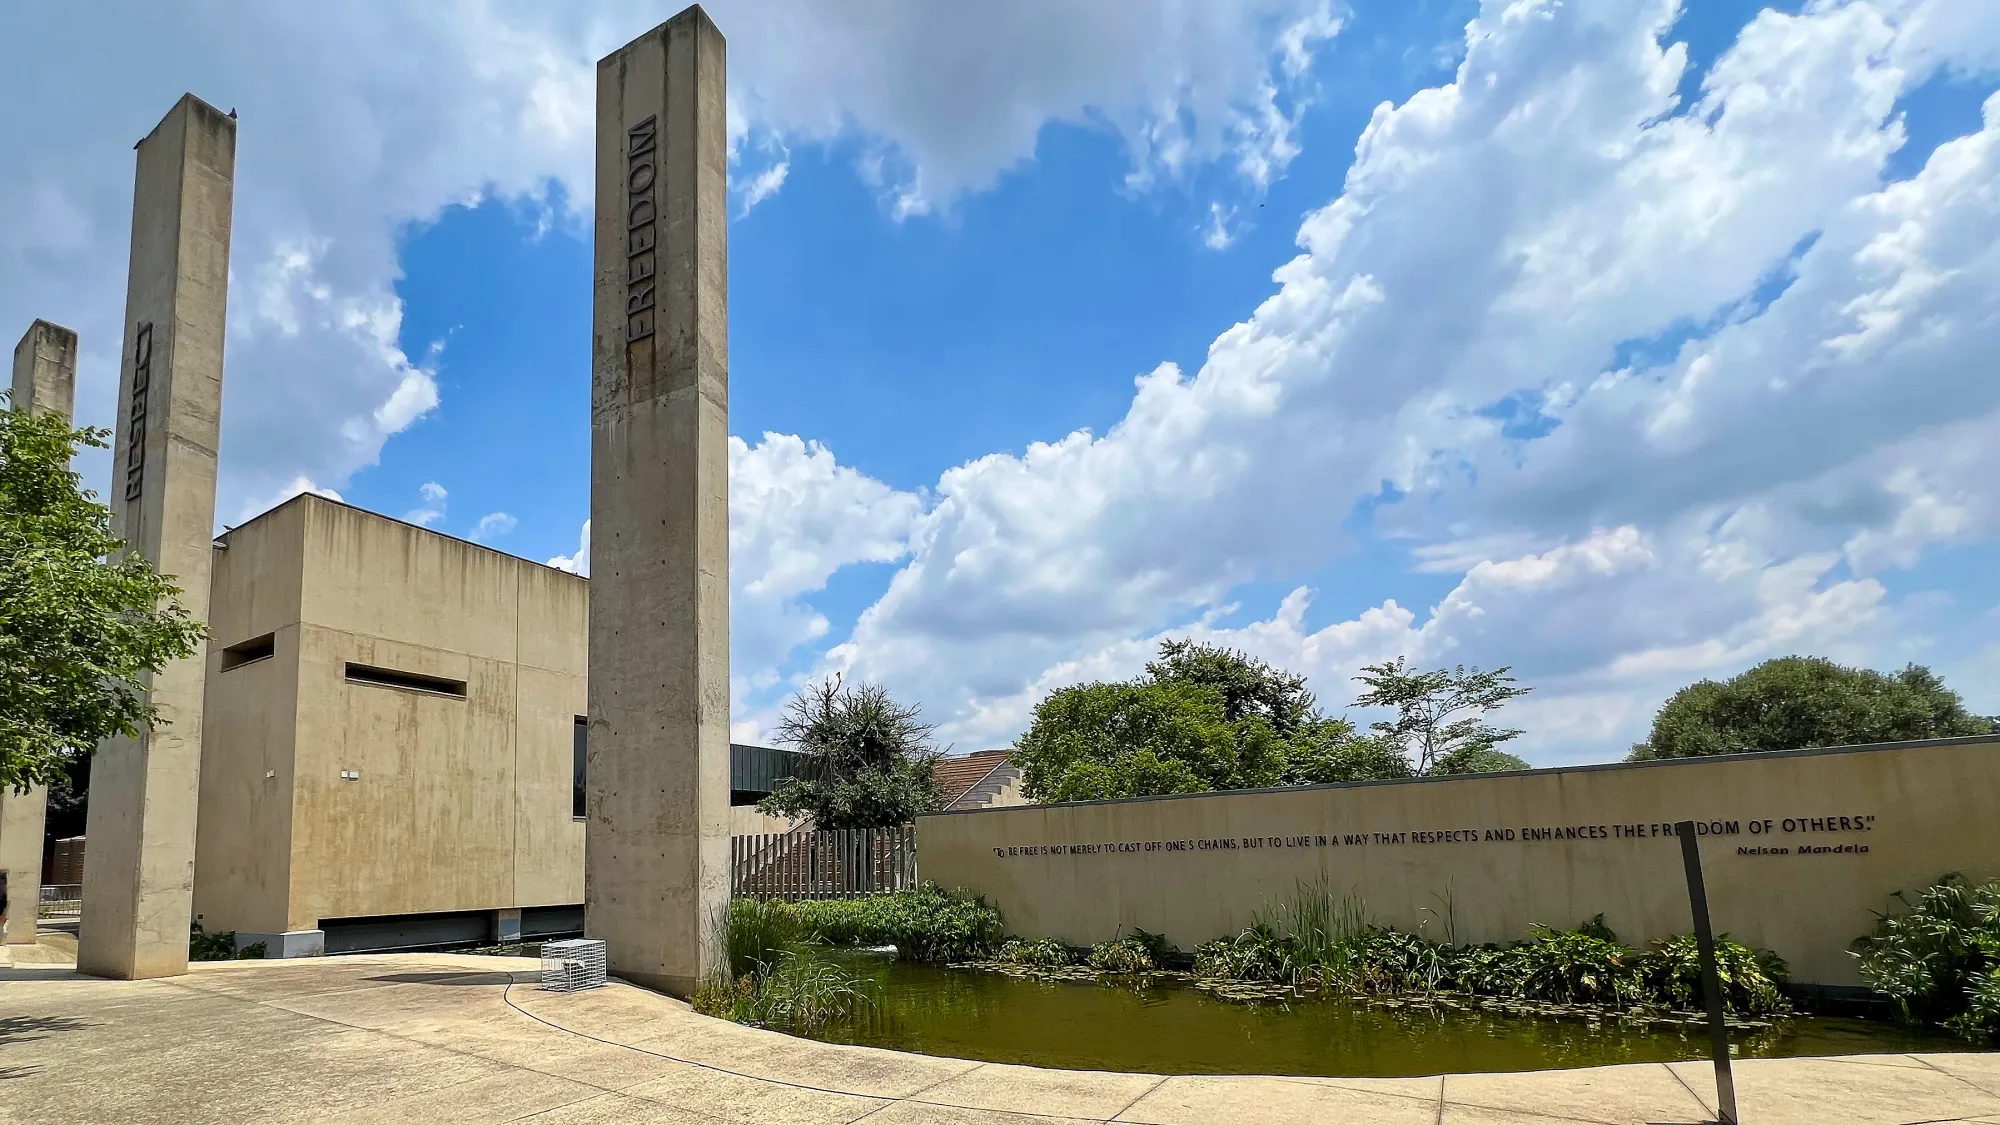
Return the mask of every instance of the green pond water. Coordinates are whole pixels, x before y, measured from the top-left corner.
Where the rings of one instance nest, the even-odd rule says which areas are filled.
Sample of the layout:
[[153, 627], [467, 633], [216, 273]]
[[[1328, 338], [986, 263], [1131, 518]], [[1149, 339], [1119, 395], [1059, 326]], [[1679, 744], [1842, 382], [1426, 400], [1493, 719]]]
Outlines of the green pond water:
[[[869, 980], [877, 1000], [872, 1011], [848, 1025], [829, 1028], [813, 1038], [943, 1056], [1073, 1069], [1191, 1074], [1257, 1073], [1332, 1076], [1402, 1076], [1541, 1069], [1707, 1058], [1706, 1031], [1700, 1027], [1657, 1029], [1575, 1019], [1522, 1018], [1496, 1014], [1385, 1009], [1333, 1000], [1308, 1000], [1250, 1005], [1217, 1000], [1190, 986], [1167, 981], [1145, 989], [1127, 984], [1022, 980], [991, 972], [942, 969], [903, 964], [885, 955], [841, 952], [840, 961]], [[1887, 1023], [1835, 1018], [1795, 1018], [1769, 1030], [1734, 1033], [1738, 1058], [1965, 1050], [1958, 1039], [1914, 1033]]]

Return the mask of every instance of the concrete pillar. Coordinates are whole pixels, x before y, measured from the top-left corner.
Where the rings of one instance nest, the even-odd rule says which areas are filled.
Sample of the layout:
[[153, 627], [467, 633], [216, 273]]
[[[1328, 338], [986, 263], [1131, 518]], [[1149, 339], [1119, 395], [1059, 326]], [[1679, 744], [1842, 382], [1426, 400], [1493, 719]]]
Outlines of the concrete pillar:
[[[208, 617], [235, 150], [235, 119], [187, 94], [138, 146], [131, 254], [111, 494], [115, 529], [128, 545], [175, 579], [182, 603], [197, 621]], [[93, 761], [78, 964], [83, 973], [125, 980], [185, 973], [190, 922], [206, 645], [149, 678], [149, 697], [164, 721], [135, 739], [115, 738], [100, 747]]]
[[78, 338], [73, 330], [37, 319], [18, 343], [13, 354], [11, 401], [16, 410], [26, 413], [57, 411], [67, 418], [73, 415]]
[[0, 791], [0, 870], [7, 872], [9, 905], [4, 934], [0, 935], [5, 944], [33, 944], [37, 939], [37, 921], [46, 809], [46, 787], [37, 785], [18, 793], [10, 787]]
[[684, 997], [716, 963], [711, 921], [727, 905], [729, 744], [726, 160], [724, 38], [700, 7], [691, 7], [599, 62], [594, 330], [585, 932], [605, 941], [612, 974]]
[[[37, 908], [40, 892], [47, 796], [46, 787], [37, 785], [22, 792], [0, 787], [0, 868], [9, 874], [10, 911], [2, 941], [8, 944], [33, 944], [37, 939]], [[13, 350], [11, 406], [22, 413], [56, 412], [69, 419], [73, 414], [78, 335], [70, 329], [37, 319]]]
[[521, 942], [522, 926], [522, 911], [518, 908], [507, 908], [495, 911], [492, 916], [491, 939], [495, 944], [514, 944]]

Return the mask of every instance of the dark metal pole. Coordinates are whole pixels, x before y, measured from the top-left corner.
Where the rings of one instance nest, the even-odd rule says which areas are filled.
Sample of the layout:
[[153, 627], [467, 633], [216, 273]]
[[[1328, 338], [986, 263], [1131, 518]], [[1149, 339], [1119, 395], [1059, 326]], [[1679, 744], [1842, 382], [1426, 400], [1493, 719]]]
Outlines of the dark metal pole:
[[1736, 1101], [1714, 939], [1711, 926], [1694, 821], [1680, 821], [1674, 826], [1681, 843], [1705, 1000], [1717, 1089], [1718, 1117], [1722, 1125], [1738, 1125]]

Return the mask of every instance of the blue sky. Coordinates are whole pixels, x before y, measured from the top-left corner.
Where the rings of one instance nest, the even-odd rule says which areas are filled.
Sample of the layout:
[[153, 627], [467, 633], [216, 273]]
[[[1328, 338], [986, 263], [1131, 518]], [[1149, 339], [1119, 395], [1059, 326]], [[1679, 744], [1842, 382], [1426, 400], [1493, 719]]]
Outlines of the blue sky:
[[[800, 679], [840, 671], [888, 681], [965, 749], [1005, 744], [1042, 692], [1077, 679], [1131, 674], [1162, 636], [1195, 633], [1306, 671], [1328, 704], [1346, 703], [1353, 669], [1380, 658], [1512, 665], [1537, 694], [1517, 708], [1527, 757], [1549, 762], [1619, 757], [1673, 687], [1797, 650], [1883, 667], [1929, 661], [1985, 711], [2000, 711], [2000, 403], [1990, 357], [2000, 279], [1973, 246], [1996, 231], [1982, 103], [2000, 86], [2000, 19], [1950, 3], [1609, 0], [1597, 5], [1258, 1], [1202, 8], [936, 10], [889, 0], [869, 8], [711, 4], [731, 46], [735, 216], [730, 227], [737, 725], [756, 738]], [[588, 505], [589, 62], [671, 12], [609, 1], [576, 13], [488, 12], [493, 26], [453, 26], [400, 10], [335, 27], [301, 7], [237, 13], [266, 55], [212, 41], [189, 47], [210, 88], [138, 54], [130, 83], [76, 109], [121, 123], [0, 180], [36, 216], [0, 243], [0, 313], [75, 321], [86, 333], [85, 414], [110, 362], [90, 345], [119, 256], [117, 139], [163, 110], [178, 82], [243, 111], [222, 517], [230, 522], [307, 486], [538, 560], [575, 556]], [[110, 270], [50, 265], [63, 238], [110, 257]], [[1035, 37], [1050, 18], [1086, 50], [1044, 52]]]

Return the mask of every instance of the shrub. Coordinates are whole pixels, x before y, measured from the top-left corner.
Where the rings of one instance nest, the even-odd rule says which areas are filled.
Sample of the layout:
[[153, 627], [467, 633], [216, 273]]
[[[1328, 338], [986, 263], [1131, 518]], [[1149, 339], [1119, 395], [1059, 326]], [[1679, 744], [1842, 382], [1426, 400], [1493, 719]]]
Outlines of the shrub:
[[1518, 949], [1519, 975], [1514, 994], [1526, 999], [1554, 1003], [1597, 1004], [1625, 1004], [1640, 998], [1640, 984], [1635, 970], [1636, 954], [1617, 941], [1600, 916], [1574, 930], [1556, 930], [1540, 925], [1531, 926], [1531, 939]]
[[1457, 990], [1477, 995], [1516, 996], [1521, 994], [1525, 979], [1532, 967], [1523, 945], [1519, 943], [1503, 946], [1489, 943], [1484, 945], [1459, 948], [1452, 964], [1453, 984]]
[[238, 950], [235, 943], [236, 931], [213, 933], [206, 931], [197, 917], [190, 925], [189, 961], [222, 961], [236, 959], [260, 959], [266, 956], [268, 945], [264, 942], [252, 943]]
[[1061, 968], [1074, 964], [1076, 959], [1071, 949], [1061, 942], [1053, 939], [1042, 939], [1031, 941], [1014, 938], [1003, 943], [995, 955], [995, 959], [1006, 963], [1043, 968]]
[[[1789, 968], [1779, 955], [1769, 950], [1754, 950], [1721, 935], [1716, 938], [1717, 971], [1726, 1009], [1749, 1015], [1773, 1015], [1789, 1009], [1784, 990]], [[1650, 951], [1640, 959], [1638, 969], [1646, 994], [1676, 1008], [1693, 1009], [1704, 1005], [1697, 942], [1692, 934], [1654, 942]]]
[[900, 959], [931, 963], [967, 960], [985, 955], [997, 945], [1004, 930], [1001, 914], [982, 898], [947, 891], [932, 882], [919, 887], [871, 897], [762, 904], [787, 914], [797, 925], [797, 940], [840, 946], [861, 945], [895, 945]]
[[1179, 956], [1179, 949], [1162, 934], [1150, 932], [1135, 926], [1130, 939], [1142, 945], [1156, 966], [1163, 966]]
[[982, 898], [950, 893], [932, 882], [920, 887], [866, 900], [874, 907], [876, 932], [889, 944], [895, 944], [902, 959], [930, 963], [966, 960], [986, 954], [999, 940], [1003, 932], [1002, 915]]
[[1971, 1038], [1988, 1038], [2000, 1033], [2000, 984], [1993, 979], [2000, 964], [2000, 881], [1974, 885], [1951, 873], [1923, 891], [1914, 902], [1898, 890], [1892, 897], [1906, 908], [1900, 913], [1879, 914], [1875, 933], [1857, 939], [1851, 951], [1859, 959], [1861, 974], [1874, 989], [1888, 997], [1905, 1020], [1945, 1026]]
[[1135, 938], [1122, 938], [1098, 943], [1093, 946], [1087, 960], [1090, 966], [1103, 972], [1114, 973], [1137, 973], [1151, 971], [1156, 967], [1154, 959], [1146, 944]]

